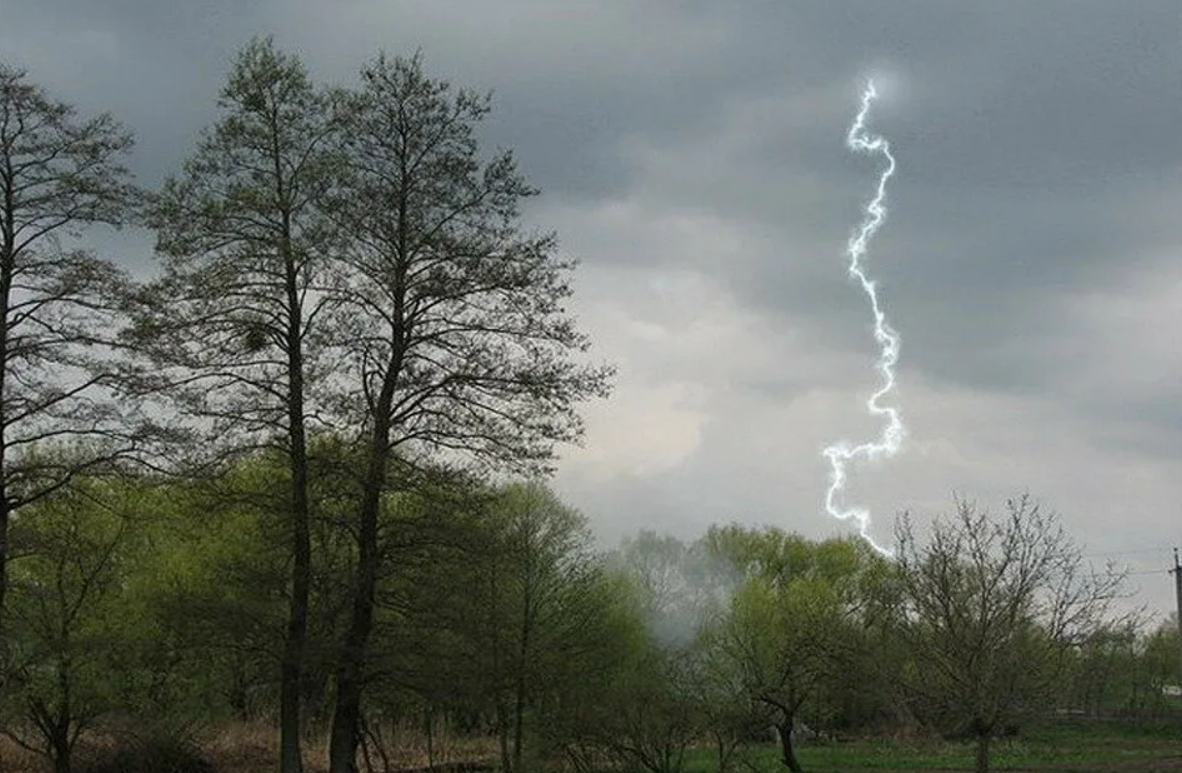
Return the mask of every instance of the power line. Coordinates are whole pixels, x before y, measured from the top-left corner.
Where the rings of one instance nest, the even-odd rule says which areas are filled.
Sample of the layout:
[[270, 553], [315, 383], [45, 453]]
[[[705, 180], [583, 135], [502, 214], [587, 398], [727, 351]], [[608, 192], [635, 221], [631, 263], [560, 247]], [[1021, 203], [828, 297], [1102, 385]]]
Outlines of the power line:
[[1169, 548], [1161, 547], [1138, 549], [1119, 551], [1110, 551], [1084, 554], [1084, 558], [1097, 558], [1117, 556], [1140, 555], [1160, 554], [1169, 552]]

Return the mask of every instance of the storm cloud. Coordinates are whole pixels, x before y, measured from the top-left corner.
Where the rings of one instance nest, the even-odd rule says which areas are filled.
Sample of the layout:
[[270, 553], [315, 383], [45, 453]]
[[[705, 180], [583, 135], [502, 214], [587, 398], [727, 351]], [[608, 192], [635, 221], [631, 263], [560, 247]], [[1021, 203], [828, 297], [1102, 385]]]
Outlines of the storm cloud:
[[[867, 261], [892, 322], [903, 337], [898, 399], [911, 432], [899, 458], [854, 470], [850, 499], [870, 507], [885, 540], [894, 514], [907, 509], [925, 518], [947, 508], [953, 491], [990, 503], [1026, 489], [1056, 511], [1098, 561], [1116, 553], [1139, 573], [1140, 601], [1160, 609], [1168, 606], [1167, 547], [1182, 541], [1182, 345], [1182, 8], [1175, 0], [954, 3], [912, 0], [717, 3], [619, 0], [585, 3], [532, 0], [272, 0], [165, 3], [148, 0], [0, 0], [0, 57], [84, 110], [111, 110], [138, 134], [135, 170], [148, 186], [175, 170], [213, 114], [216, 95], [234, 52], [255, 34], [271, 34], [325, 82], [346, 82], [379, 48], [398, 55], [421, 50], [431, 73], [495, 95], [484, 142], [515, 149], [523, 170], [544, 192], [527, 213], [531, 225], [558, 230], [564, 251], [581, 259], [575, 309], [596, 343], [595, 356], [619, 363], [615, 397], [589, 407], [586, 445], [567, 452], [556, 483], [567, 498], [586, 512], [608, 543], [642, 525], [690, 537], [717, 520], [771, 523], [817, 537], [847, 530], [821, 512], [826, 469], [818, 450], [836, 437], [867, 438], [879, 431], [860, 406], [875, 385], [869, 311], [845, 273], [844, 245], [877, 174], [873, 159], [849, 154], [841, 144], [865, 77], [877, 76], [888, 91], [872, 112], [870, 129], [889, 138], [900, 167], [890, 189], [889, 215]], [[117, 260], [149, 272], [151, 235], [131, 233], [102, 242]]]

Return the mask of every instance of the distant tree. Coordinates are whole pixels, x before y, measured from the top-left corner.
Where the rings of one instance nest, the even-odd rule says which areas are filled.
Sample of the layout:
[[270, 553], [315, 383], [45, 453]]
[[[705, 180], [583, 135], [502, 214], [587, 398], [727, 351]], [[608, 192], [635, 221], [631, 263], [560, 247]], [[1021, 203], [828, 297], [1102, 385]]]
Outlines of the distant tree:
[[380, 571], [379, 520], [392, 457], [396, 451], [413, 464], [439, 451], [450, 459], [525, 470], [545, 468], [555, 441], [575, 440], [582, 429], [574, 408], [583, 398], [606, 393], [607, 369], [579, 365], [573, 358], [589, 344], [564, 311], [572, 263], [556, 254], [553, 235], [524, 234], [518, 221], [520, 202], [536, 193], [518, 174], [512, 156], [506, 152], [482, 162], [475, 134], [476, 125], [488, 112], [488, 99], [428, 78], [418, 58], [387, 60], [383, 55], [364, 68], [362, 88], [351, 99], [347, 127], [342, 133], [351, 176], [337, 222], [350, 237], [334, 290], [342, 360], [337, 379], [342, 409], [364, 438], [357, 526], [358, 558], [351, 614], [340, 652], [330, 754], [331, 773], [353, 772], [358, 747], [365, 662], [374, 620], [374, 598]]
[[1118, 621], [1100, 626], [1079, 643], [1070, 654], [1066, 701], [1068, 706], [1095, 716], [1121, 716], [1132, 720], [1159, 716], [1168, 710], [1169, 698], [1165, 693], [1167, 686], [1178, 684], [1178, 661], [1177, 626], [1168, 620], [1151, 629], [1136, 619]]
[[1161, 624], [1144, 636], [1142, 643], [1139, 672], [1148, 691], [1152, 697], [1152, 710], [1156, 713], [1165, 713], [1171, 706], [1176, 710], [1182, 702], [1175, 697], [1172, 702], [1165, 696], [1169, 688], [1182, 689], [1182, 669], [1179, 658], [1179, 626], [1176, 612], [1171, 614]]
[[1123, 579], [1119, 575], [1090, 573], [1081, 554], [1053, 515], [1047, 514], [1027, 495], [1007, 501], [1006, 514], [998, 519], [968, 501], [958, 499], [953, 516], [935, 521], [926, 544], [917, 542], [909, 517], [898, 522], [898, 557], [903, 585], [902, 632], [914, 658], [906, 676], [922, 714], [950, 731], [967, 732], [976, 738], [976, 771], [989, 771], [991, 742], [996, 734], [1049, 705], [1062, 689], [1068, 648], [1085, 640], [1105, 619], [1110, 601]]
[[1131, 713], [1144, 696], [1137, 695], [1145, 686], [1141, 684], [1138, 652], [1143, 642], [1135, 624], [1103, 625], [1087, 635], [1069, 655], [1065, 676], [1065, 699], [1072, 707], [1094, 716]]
[[[76, 475], [96, 468], [136, 448], [137, 435], [127, 416], [134, 406], [117, 400], [119, 359], [110, 344], [122, 321], [118, 311], [125, 297], [125, 276], [111, 264], [90, 254], [80, 245], [84, 229], [96, 224], [120, 225], [126, 221], [138, 196], [123, 161], [133, 138], [109, 114], [81, 120], [72, 106], [50, 98], [21, 71], [0, 63], [0, 688], [5, 676], [3, 645], [8, 639], [3, 620], [8, 585], [9, 529], [15, 513], [69, 483]], [[49, 446], [78, 448], [79, 453], [64, 455], [46, 452]]]
[[[615, 558], [630, 581], [635, 584], [645, 623], [652, 639], [654, 670], [668, 679], [661, 693], [662, 711], [648, 711], [641, 718], [649, 731], [633, 738], [632, 747], [638, 750], [657, 740], [713, 738], [720, 770], [727, 769], [740, 745], [750, 737], [752, 724], [767, 725], [764, 707], [754, 703], [743, 687], [741, 669], [712, 642], [713, 627], [725, 616], [733, 594], [741, 582], [741, 569], [712, 546], [708, 537], [688, 544], [674, 537], [645, 530], [623, 542]], [[656, 754], [651, 750], [642, 755], [649, 760], [674, 759], [671, 754]], [[668, 723], [666, 734], [654, 732], [662, 721]], [[631, 764], [646, 764], [637, 759], [630, 759]]]
[[223, 116], [204, 136], [179, 177], [168, 180], [152, 206], [151, 221], [158, 233], [158, 250], [164, 257], [164, 276], [145, 288], [135, 343], [152, 356], [155, 378], [170, 400], [196, 419], [205, 436], [197, 446], [220, 455], [270, 446], [286, 457], [288, 479], [279, 508], [289, 514], [290, 604], [280, 686], [281, 771], [297, 773], [302, 769], [300, 750], [300, 702], [312, 566], [307, 437], [313, 411], [310, 401], [322, 347], [314, 346], [323, 308], [327, 253], [334, 233], [324, 208], [339, 167], [332, 149], [332, 112], [327, 95], [313, 85], [300, 61], [277, 50], [270, 39], [255, 39], [240, 52], [218, 101]]
[[702, 627], [713, 615], [723, 609], [741, 578], [737, 570], [727, 557], [713, 550], [706, 539], [687, 544], [673, 536], [643, 530], [636, 536], [623, 541], [616, 557], [624, 572], [637, 584], [649, 627], [663, 647], [673, 650], [688, 648], [692, 646]]

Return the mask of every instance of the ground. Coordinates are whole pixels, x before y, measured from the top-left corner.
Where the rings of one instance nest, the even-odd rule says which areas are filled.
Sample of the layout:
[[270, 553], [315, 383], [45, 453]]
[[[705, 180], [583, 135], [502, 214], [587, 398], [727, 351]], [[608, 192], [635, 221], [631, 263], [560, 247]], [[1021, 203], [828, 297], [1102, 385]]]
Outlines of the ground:
[[[995, 773], [1182, 773], [1182, 716], [1167, 722], [1070, 722], [1025, 729], [1019, 736], [996, 742], [993, 766]], [[910, 741], [882, 737], [839, 740], [807, 744], [799, 748], [799, 758], [807, 773], [962, 773], [973, 770], [973, 747], [970, 742]], [[277, 738], [271, 727], [236, 724], [217, 729], [207, 728], [199, 740], [206, 756], [214, 762], [217, 773], [273, 773], [277, 768]], [[430, 758], [437, 762], [495, 761], [497, 748], [492, 739], [461, 739], [444, 732], [434, 739]], [[408, 727], [388, 737], [400, 737], [402, 747], [389, 755], [390, 771], [422, 770], [429, 759], [421, 740]], [[732, 773], [785, 773], [776, 748], [770, 744], [747, 750], [744, 761], [732, 766]], [[0, 739], [0, 755], [4, 773], [38, 773], [49, 768], [42, 761]], [[717, 758], [707, 747], [689, 753], [684, 773], [717, 773]], [[308, 743], [309, 773], [323, 773], [324, 748], [315, 741]], [[376, 771], [381, 771], [384, 765], [375, 757]], [[622, 771], [617, 773], [645, 773], [641, 771]]]

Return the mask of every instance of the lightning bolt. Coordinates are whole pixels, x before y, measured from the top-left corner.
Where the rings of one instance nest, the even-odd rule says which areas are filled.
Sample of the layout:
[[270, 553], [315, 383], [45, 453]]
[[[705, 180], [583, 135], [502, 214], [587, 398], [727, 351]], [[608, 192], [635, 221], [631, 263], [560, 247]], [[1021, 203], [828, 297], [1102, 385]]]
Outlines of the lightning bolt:
[[885, 220], [886, 186], [897, 168], [887, 140], [880, 136], [866, 133], [865, 124], [871, 105], [878, 95], [873, 80], [868, 80], [861, 97], [861, 106], [846, 136], [845, 145], [855, 153], [876, 154], [883, 157], [886, 163], [878, 179], [875, 195], [864, 208], [865, 217], [848, 241], [845, 254], [849, 257], [848, 274], [859, 282], [870, 303], [874, 321], [874, 337], [882, 349], [876, 365], [882, 384], [868, 399], [866, 405], [870, 414], [886, 419], [880, 438], [855, 445], [839, 441], [825, 448], [822, 452], [831, 465], [830, 484], [825, 497], [825, 508], [830, 515], [841, 520], [853, 520], [858, 526], [860, 536], [882, 555], [891, 556], [891, 551], [878, 544], [870, 534], [871, 520], [869, 510], [861, 507], [841, 508], [836, 502], [847, 481], [847, 466], [856, 459], [874, 460], [883, 456], [893, 456], [899, 450], [906, 432], [898, 408], [882, 404], [882, 400], [895, 388], [895, 368], [899, 355], [901, 340], [898, 334], [889, 324], [878, 297], [876, 283], [868, 278], [862, 263], [868, 244]]

